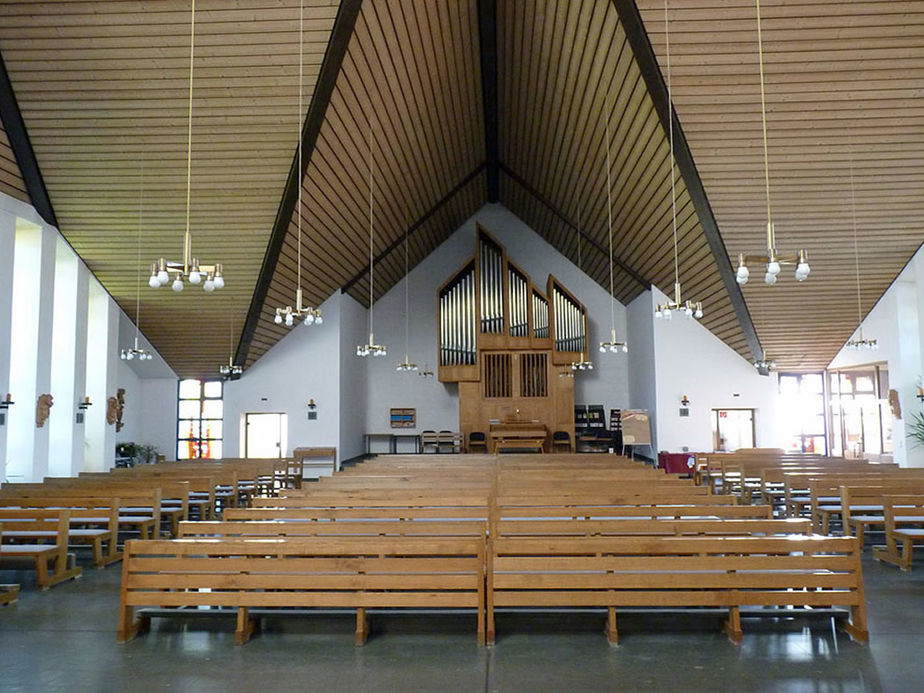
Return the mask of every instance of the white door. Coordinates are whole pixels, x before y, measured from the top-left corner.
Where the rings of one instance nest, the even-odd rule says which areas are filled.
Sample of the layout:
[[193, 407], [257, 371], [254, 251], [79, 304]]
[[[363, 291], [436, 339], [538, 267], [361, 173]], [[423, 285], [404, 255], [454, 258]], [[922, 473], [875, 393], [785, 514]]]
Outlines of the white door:
[[286, 415], [282, 413], [246, 413], [245, 418], [245, 433], [246, 439], [245, 454], [246, 458], [281, 458], [283, 453], [283, 434], [285, 425]]

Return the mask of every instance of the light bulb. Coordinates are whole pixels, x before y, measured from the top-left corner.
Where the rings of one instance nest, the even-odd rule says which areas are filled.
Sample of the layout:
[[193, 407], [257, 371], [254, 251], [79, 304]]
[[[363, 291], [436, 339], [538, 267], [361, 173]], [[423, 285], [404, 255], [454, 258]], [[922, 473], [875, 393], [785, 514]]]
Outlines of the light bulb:
[[692, 317], [694, 312], [692, 308], [688, 306], [685, 309], [685, 314], [688, 318]]
[[207, 278], [203, 285], [203, 290], [210, 293], [214, 291], [215, 287], [214, 280], [211, 278]]
[[703, 316], [703, 311], [701, 307], [698, 307], [694, 313], [694, 317], [697, 319], [701, 319]]
[[274, 323], [278, 325], [282, 324], [283, 320], [282, 315], [277, 311], [275, 316], [274, 319]]
[[226, 285], [222, 275], [216, 275], [214, 278], [214, 285], [216, 289], [222, 289]]
[[606, 353], [607, 349], [605, 345], [606, 344], [601, 344], [599, 348], [599, 351], [602, 353]]
[[181, 277], [177, 277], [173, 282], [171, 287], [173, 291], [178, 293], [183, 291], [184, 285]]
[[662, 312], [663, 318], [667, 320], [670, 320], [672, 316], [671, 311], [669, 308], [665, 308]]
[[810, 272], [810, 267], [807, 262], [800, 262], [797, 266], [795, 273], [795, 276], [798, 281], [803, 281], [809, 276]]
[[750, 275], [745, 275], [739, 274], [736, 276], [736, 280], [738, 284], [743, 286], [743, 285], [747, 284], [749, 276]]
[[312, 313], [308, 312], [304, 320], [304, 325], [309, 326], [314, 323], [315, 319]]
[[627, 344], [623, 344], [622, 347], [623, 354], [628, 352], [628, 348]]
[[293, 318], [292, 313], [286, 313], [285, 320], [285, 324], [290, 327], [292, 326], [294, 321]]
[[315, 324], [320, 326], [323, 322], [322, 316], [319, 312], [315, 318]]
[[130, 361], [134, 359], [134, 354], [132, 351], [128, 351], [126, 356], [126, 360]]
[[775, 284], [777, 280], [777, 275], [767, 272], [764, 277], [764, 281], [766, 285], [771, 285]]
[[201, 281], [201, 275], [199, 271], [194, 269], [190, 272], [189, 277], [189, 281], [193, 284], [199, 284]]
[[127, 359], [127, 355], [125, 351], [123, 350], [120, 355], [120, 357], [122, 360], [126, 360]]
[[157, 274], [152, 274], [149, 279], [149, 286], [152, 288], [158, 288], [162, 285], [158, 278]]
[[589, 362], [587, 364], [587, 370], [593, 370], [593, 364]]
[[739, 284], [745, 284], [749, 278], [749, 269], [744, 265], [739, 265], [738, 270], [737, 268], [736, 278]]
[[663, 315], [661, 310], [659, 306], [658, 309], [655, 311], [654, 316], [656, 319], [660, 319]]
[[780, 273], [781, 269], [779, 262], [775, 260], [771, 260], [767, 265], [767, 273], [771, 274], [776, 275]]
[[166, 285], [169, 281], [169, 277], [168, 272], [164, 269], [160, 269], [157, 274], [157, 278], [161, 286], [162, 285]]

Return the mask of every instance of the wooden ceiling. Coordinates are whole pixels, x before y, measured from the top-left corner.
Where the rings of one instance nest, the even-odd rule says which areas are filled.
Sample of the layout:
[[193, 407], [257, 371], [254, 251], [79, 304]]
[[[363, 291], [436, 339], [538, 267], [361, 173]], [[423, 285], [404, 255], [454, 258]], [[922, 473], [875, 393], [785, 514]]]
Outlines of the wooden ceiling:
[[[816, 369], [824, 368], [858, 324], [850, 185], [851, 167], [854, 175], [863, 314], [871, 308], [921, 244], [924, 213], [924, 37], [924, 3], [809, 0], [761, 0], [772, 207], [779, 251], [790, 252], [803, 248], [808, 251], [813, 275], [803, 284], [796, 283], [789, 271], [772, 288], [764, 285], [759, 267], [743, 290], [763, 346], [781, 369]], [[764, 249], [766, 221], [755, 2], [751, 0], [669, 0], [673, 100], [730, 255]], [[665, 72], [664, 0], [637, 0], [651, 43]]]
[[[305, 0], [304, 109], [297, 110], [298, 0], [198, 0], [192, 161], [192, 227], [197, 255], [226, 265], [227, 288], [208, 296], [190, 287], [181, 295], [142, 286], [141, 328], [180, 376], [211, 376], [227, 359], [230, 322], [241, 336], [237, 361], [249, 366], [289, 331], [272, 323], [274, 309], [294, 302], [297, 256], [295, 190], [302, 187], [302, 285], [307, 303], [318, 305], [339, 288], [368, 303], [369, 127], [373, 124], [375, 169], [375, 297], [404, 277], [403, 234], [408, 233], [410, 266], [420, 261], [488, 199], [500, 201], [575, 262], [580, 225], [582, 267], [606, 288], [608, 284], [604, 118], [610, 119], [616, 297], [627, 303], [651, 282], [670, 294], [673, 282], [669, 150], [657, 89], [654, 56], [647, 71], [626, 3], [498, 0]], [[824, 367], [857, 324], [849, 201], [849, 168], [854, 161], [866, 311], [921, 243], [915, 224], [924, 210], [924, 120], [917, 103], [924, 74], [924, 8], [913, 2], [763, 1], [771, 165], [778, 247], [808, 249], [814, 273], [804, 285], [786, 277], [771, 289], [754, 280], [743, 291], [767, 353], [786, 369]], [[0, 2], [0, 49], [61, 230], [129, 315], [134, 316], [142, 169], [144, 173], [143, 261], [181, 255], [184, 223], [189, 1], [126, 2]], [[729, 255], [762, 248], [764, 215], [754, 3], [735, 0], [670, 0], [674, 102], [695, 167], [676, 166], [680, 275], [686, 298], [704, 301], [705, 325], [746, 358], [754, 351], [753, 327], [736, 286], [728, 288]], [[637, 0], [653, 50], [663, 69], [663, 0]], [[486, 8], [496, 8], [496, 62], [482, 21]], [[5, 140], [0, 136], [0, 185], [26, 193], [9, 180]], [[295, 164], [299, 135], [305, 155], [303, 176]]]
[[16, 199], [29, 203], [30, 199], [20, 170], [3, 124], [0, 121], [0, 191]]
[[[138, 221], [143, 183], [142, 264], [162, 256], [181, 260], [185, 225], [186, 152], [191, 4], [187, 2], [0, 2], [0, 47], [61, 231], [125, 311], [134, 318], [138, 268]], [[202, 1], [197, 2], [192, 147], [191, 224], [194, 254], [204, 262], [224, 262], [227, 288], [209, 295], [191, 285], [179, 296], [166, 288], [150, 289], [142, 266], [141, 328], [178, 375], [213, 375], [229, 357], [228, 332], [233, 317], [239, 330], [250, 299], [297, 139], [301, 120], [297, 107], [298, 43], [298, 4], [272, 0]], [[328, 0], [305, 0], [305, 100], [308, 104], [338, 6]]]

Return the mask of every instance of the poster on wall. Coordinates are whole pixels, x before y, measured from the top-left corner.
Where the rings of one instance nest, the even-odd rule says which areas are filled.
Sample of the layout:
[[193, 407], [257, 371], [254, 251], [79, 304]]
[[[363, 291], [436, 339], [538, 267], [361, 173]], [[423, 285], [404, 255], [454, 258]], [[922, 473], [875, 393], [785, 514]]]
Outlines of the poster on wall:
[[623, 437], [623, 443], [626, 445], [651, 445], [651, 440], [650, 419], [648, 410], [637, 410], [623, 409], [621, 414]]

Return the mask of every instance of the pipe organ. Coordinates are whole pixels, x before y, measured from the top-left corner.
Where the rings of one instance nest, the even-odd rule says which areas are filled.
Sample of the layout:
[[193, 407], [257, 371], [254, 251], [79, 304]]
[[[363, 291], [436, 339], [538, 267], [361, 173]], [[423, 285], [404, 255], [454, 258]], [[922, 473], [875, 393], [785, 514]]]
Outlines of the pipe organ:
[[460, 429], [466, 436], [473, 431], [488, 433], [496, 430], [528, 428], [532, 434], [544, 430], [549, 439], [554, 431], [567, 431], [573, 439], [574, 379], [559, 376], [570, 372], [570, 367], [588, 347], [586, 308], [554, 276], [549, 276], [544, 291], [522, 270], [511, 261], [505, 248], [479, 225], [474, 256], [449, 278], [438, 292], [439, 381], [459, 383]]

